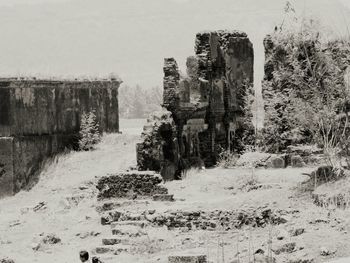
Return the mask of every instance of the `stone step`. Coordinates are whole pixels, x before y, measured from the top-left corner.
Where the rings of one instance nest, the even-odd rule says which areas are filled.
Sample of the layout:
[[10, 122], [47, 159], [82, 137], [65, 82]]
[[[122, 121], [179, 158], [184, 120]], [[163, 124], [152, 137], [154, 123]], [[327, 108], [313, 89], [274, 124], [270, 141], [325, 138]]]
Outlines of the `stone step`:
[[169, 256], [168, 259], [168, 263], [207, 263], [207, 257], [204, 255], [189, 255], [187, 256]]
[[104, 202], [97, 206], [96, 209], [100, 213], [109, 211], [117, 209], [123, 207], [125, 207], [133, 205], [148, 205], [149, 203], [149, 201], [145, 200], [123, 200], [125, 201], [120, 201], [114, 202], [116, 201], [110, 201]]
[[114, 211], [111, 211], [105, 214], [101, 217], [101, 224], [103, 225], [107, 225], [114, 221], [118, 221], [123, 214], [123, 213], [117, 210], [112, 210]]
[[101, 218], [101, 224], [104, 225], [108, 225], [112, 223], [112, 222], [123, 221], [140, 221], [145, 219], [145, 215], [138, 213], [122, 212], [117, 210], [113, 210], [104, 214]]
[[103, 238], [102, 241], [102, 245], [107, 246], [111, 246], [120, 244], [124, 245], [128, 245], [129, 241], [128, 239], [115, 237], [111, 237], [107, 238]]
[[129, 247], [125, 245], [121, 245], [120, 244], [116, 245], [103, 245], [95, 248], [92, 252], [92, 254], [96, 254], [98, 255], [105, 254], [109, 254], [118, 255], [123, 252], [127, 252], [129, 249]]
[[157, 194], [153, 195], [153, 201], [170, 201], [170, 202], [174, 201], [174, 195], [172, 194]]
[[120, 226], [112, 227], [111, 226], [112, 231], [112, 235], [124, 236], [133, 237], [139, 237], [147, 234], [146, 232], [142, 230], [143, 229], [138, 226], [130, 225], [118, 225]]
[[112, 222], [111, 225], [112, 229], [117, 228], [119, 226], [123, 226], [127, 225], [132, 226], [138, 226], [136, 227], [144, 228], [150, 224], [148, 221], [144, 220], [141, 220], [137, 221], [120, 221]]

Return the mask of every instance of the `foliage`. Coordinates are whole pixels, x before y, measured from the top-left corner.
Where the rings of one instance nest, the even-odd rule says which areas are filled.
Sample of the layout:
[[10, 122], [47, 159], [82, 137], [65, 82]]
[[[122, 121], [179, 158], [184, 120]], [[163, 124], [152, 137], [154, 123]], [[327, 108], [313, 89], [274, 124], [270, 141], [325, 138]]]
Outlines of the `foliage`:
[[236, 128], [231, 137], [231, 143], [239, 154], [253, 147], [255, 147], [256, 143], [256, 135], [257, 131], [253, 123], [253, 113], [255, 98], [253, 87], [250, 85], [247, 79], [244, 84], [239, 91], [237, 100], [239, 103], [238, 107], [241, 113], [240, 120], [241, 118], [240, 127], [236, 127]]
[[82, 114], [80, 128], [79, 134], [80, 136], [79, 145], [79, 149], [85, 151], [93, 150], [95, 145], [101, 141], [101, 135], [99, 129], [99, 125], [96, 119], [96, 116], [93, 111], [90, 111], [90, 112]]
[[[142, 143], [138, 144], [138, 165], [140, 169], [145, 170], [151, 170], [160, 171], [162, 167], [162, 160], [170, 156], [164, 156], [163, 148], [167, 139], [172, 141], [172, 137], [176, 132], [176, 127], [171, 113], [162, 107], [161, 111], [156, 111], [151, 113], [147, 120], [147, 128], [142, 133]], [[171, 150], [174, 150], [167, 145], [171, 155], [175, 155], [177, 154]]]
[[348, 108], [348, 102], [350, 98], [350, 90], [344, 79], [345, 70], [350, 60], [350, 47], [349, 42], [338, 39], [330, 41], [325, 41], [314, 20], [298, 20], [295, 16], [291, 28], [285, 28], [281, 25], [280, 30], [265, 39], [266, 58], [265, 77], [263, 84], [263, 94], [265, 101], [265, 126], [263, 130], [264, 145], [267, 151], [278, 152], [285, 150], [287, 146], [294, 144], [315, 142], [324, 148], [326, 154], [334, 156], [343, 139], [347, 138]]
[[151, 112], [161, 110], [162, 96], [162, 91], [160, 87], [155, 87], [148, 89], [142, 87], [138, 85], [131, 87], [124, 84], [119, 90], [119, 112], [121, 118], [146, 118]]
[[221, 149], [221, 152], [220, 152], [218, 157], [217, 166], [224, 168], [231, 168], [235, 167], [237, 162], [239, 158], [238, 155], [228, 150]]

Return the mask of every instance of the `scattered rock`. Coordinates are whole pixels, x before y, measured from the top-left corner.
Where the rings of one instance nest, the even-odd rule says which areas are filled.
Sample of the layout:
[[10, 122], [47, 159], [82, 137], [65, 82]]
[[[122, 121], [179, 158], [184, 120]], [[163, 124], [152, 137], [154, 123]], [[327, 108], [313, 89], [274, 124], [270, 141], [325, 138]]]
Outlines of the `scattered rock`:
[[41, 250], [44, 248], [42, 247], [48, 245], [52, 245], [56, 244], [61, 243], [61, 239], [54, 234], [49, 234], [42, 238], [42, 239], [38, 244], [34, 244], [32, 248], [32, 249], [36, 251]]
[[34, 213], [35, 212], [41, 211], [47, 209], [47, 203], [43, 201], [41, 202], [39, 202], [33, 209]]
[[1, 260], [0, 258], [0, 263], [15, 263], [15, 261], [9, 258], [2, 258]]
[[328, 219], [324, 219], [321, 218], [317, 219], [311, 220], [310, 219], [309, 224], [318, 224], [322, 223], [327, 224], [331, 221]]
[[98, 257], [94, 256], [93, 258], [92, 256], [92, 263], [103, 263]]
[[172, 194], [155, 194], [157, 195], [153, 195], [153, 201], [174, 201], [174, 198]]
[[279, 245], [271, 250], [273, 251], [276, 255], [278, 255], [282, 253], [291, 253], [295, 250], [296, 246], [296, 243], [294, 242], [289, 242], [291, 243], [287, 243], [280, 245]]
[[49, 245], [60, 243], [61, 241], [61, 239], [57, 236], [54, 234], [49, 234], [43, 238], [42, 241], [43, 244], [51, 244]]
[[297, 229], [293, 229], [291, 232], [291, 235], [294, 236], [298, 236], [304, 233], [305, 233], [305, 228], [295, 228]]
[[336, 250], [330, 250], [325, 247], [321, 247], [320, 250], [320, 255], [323, 256], [328, 256], [332, 255], [336, 253]]
[[119, 238], [103, 238], [102, 240], [102, 244], [107, 246], [108, 245], [114, 245], [119, 244], [123, 242], [123, 240]]
[[260, 248], [256, 250], [254, 254], [263, 254], [266, 252], [262, 249]]

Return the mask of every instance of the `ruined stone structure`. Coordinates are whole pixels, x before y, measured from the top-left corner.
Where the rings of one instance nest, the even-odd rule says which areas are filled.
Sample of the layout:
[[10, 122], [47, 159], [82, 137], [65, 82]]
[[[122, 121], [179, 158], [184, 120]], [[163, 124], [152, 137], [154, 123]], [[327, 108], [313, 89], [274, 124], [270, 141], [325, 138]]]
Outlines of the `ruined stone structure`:
[[47, 158], [62, 151], [67, 147], [73, 147], [77, 141], [77, 137], [80, 126], [80, 117], [83, 112], [94, 111], [100, 126], [101, 131], [114, 132], [119, 131], [118, 102], [118, 88], [121, 82], [120, 80], [87, 81], [66, 81], [1, 79], [0, 84], [0, 197], [14, 194], [20, 190], [29, 186], [37, 180], [37, 176], [43, 161]]
[[[252, 128], [250, 117], [246, 110], [247, 95], [253, 84], [253, 63], [254, 59], [253, 46], [245, 33], [237, 31], [214, 31], [197, 33], [195, 43], [195, 56], [187, 59], [188, 77], [180, 76], [177, 64], [174, 58], [166, 58], [164, 66], [164, 87], [163, 106], [170, 112], [176, 127], [175, 134], [172, 126], [168, 131], [162, 130], [163, 140], [160, 144], [171, 141], [176, 144], [171, 155], [159, 154], [165, 159], [160, 161], [163, 166], [159, 169], [165, 179], [172, 179], [178, 175], [180, 170], [195, 165], [215, 166], [219, 152], [223, 149], [228, 149], [238, 152], [242, 150], [243, 140]], [[155, 159], [150, 151], [143, 151], [144, 147], [142, 143], [138, 147], [138, 164], [141, 169], [152, 169], [149, 164], [142, 161], [146, 159]], [[175, 167], [175, 171], [163, 168], [170, 165]], [[164, 152], [162, 147], [158, 148]]]

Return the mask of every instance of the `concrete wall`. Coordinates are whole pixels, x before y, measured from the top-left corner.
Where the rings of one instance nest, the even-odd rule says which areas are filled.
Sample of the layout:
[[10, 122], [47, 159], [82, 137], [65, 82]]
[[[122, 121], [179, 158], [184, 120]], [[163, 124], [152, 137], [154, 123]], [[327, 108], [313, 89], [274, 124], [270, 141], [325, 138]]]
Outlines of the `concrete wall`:
[[41, 166], [44, 160], [62, 151], [67, 147], [71, 147], [77, 142], [81, 113], [94, 110], [102, 132], [119, 132], [118, 101], [118, 88], [121, 82], [108, 80], [102, 81], [60, 81], [38, 80], [23, 80], [1, 79], [0, 84], [0, 197], [13, 194], [32, 185], [37, 181]]

